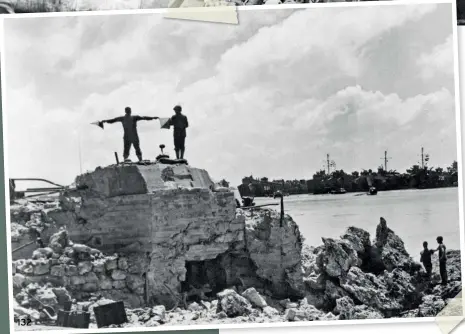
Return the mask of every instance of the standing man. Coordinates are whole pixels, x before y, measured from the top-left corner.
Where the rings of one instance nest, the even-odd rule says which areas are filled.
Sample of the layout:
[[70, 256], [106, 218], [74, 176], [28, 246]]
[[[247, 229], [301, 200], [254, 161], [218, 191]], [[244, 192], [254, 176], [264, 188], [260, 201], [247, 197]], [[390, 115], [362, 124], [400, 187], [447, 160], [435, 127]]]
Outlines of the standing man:
[[125, 116], [117, 117], [113, 119], [105, 120], [98, 123], [103, 129], [103, 123], [114, 124], [112, 123], [121, 122], [123, 126], [124, 134], [123, 138], [124, 142], [124, 147], [123, 156], [125, 161], [128, 159], [131, 146], [133, 145], [138, 159], [140, 161], [142, 161], [142, 153], [140, 148], [140, 144], [137, 129], [137, 122], [141, 120], [154, 120], [159, 118], [157, 117], [146, 117], [134, 115], [135, 116], [131, 115], [131, 108], [126, 106], [125, 111]]
[[430, 249], [428, 249], [428, 244], [426, 241], [422, 243], [424, 248], [422, 252], [420, 253], [421, 255], [420, 261], [422, 262], [425, 269], [428, 277], [431, 277], [432, 269], [432, 264], [431, 257], [434, 252], [434, 250]]
[[186, 116], [182, 112], [182, 106], [177, 105], [172, 109], [175, 111], [175, 115], [170, 118], [167, 125], [174, 127], [173, 136], [174, 134], [174, 143], [176, 155], [176, 159], [183, 159], [184, 157], [185, 148], [186, 128], [188, 128], [188, 120]]
[[439, 264], [440, 274], [442, 282], [441, 283], [442, 285], [446, 285], [448, 279], [447, 275], [446, 262], [447, 259], [446, 254], [446, 247], [443, 243], [443, 237], [438, 235], [437, 239], [436, 239], [439, 245], [437, 249], [439, 257]]

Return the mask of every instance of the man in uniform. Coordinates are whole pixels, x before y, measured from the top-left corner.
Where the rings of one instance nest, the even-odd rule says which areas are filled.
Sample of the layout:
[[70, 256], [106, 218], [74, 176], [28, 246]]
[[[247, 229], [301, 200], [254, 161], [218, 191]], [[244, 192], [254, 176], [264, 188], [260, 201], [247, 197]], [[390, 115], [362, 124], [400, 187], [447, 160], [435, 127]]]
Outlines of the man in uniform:
[[182, 112], [182, 107], [178, 105], [173, 108], [174, 112], [175, 110], [175, 115], [171, 117], [167, 123], [167, 127], [173, 126], [174, 130], [173, 132], [174, 138], [174, 143], [176, 155], [176, 159], [183, 159], [184, 157], [185, 148], [186, 128], [188, 128], [188, 120], [186, 116]]
[[137, 122], [143, 120], [154, 120], [159, 118], [157, 117], [148, 117], [133, 115], [131, 115], [131, 108], [126, 106], [125, 111], [125, 115], [123, 116], [101, 121], [98, 125], [103, 128], [104, 123], [112, 124], [117, 122], [121, 122], [123, 126], [124, 132], [124, 145], [123, 156], [125, 161], [128, 159], [131, 146], [134, 146], [135, 151], [137, 157], [139, 161], [142, 161], [142, 153], [140, 147], [140, 143], [138, 134], [137, 129]]

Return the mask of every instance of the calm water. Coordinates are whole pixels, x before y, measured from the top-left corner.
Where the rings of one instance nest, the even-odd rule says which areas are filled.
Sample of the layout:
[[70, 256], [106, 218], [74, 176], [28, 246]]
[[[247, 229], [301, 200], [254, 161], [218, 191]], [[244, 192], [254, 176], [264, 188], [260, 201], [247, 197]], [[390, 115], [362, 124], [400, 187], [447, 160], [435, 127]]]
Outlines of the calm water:
[[[291, 215], [298, 224], [301, 232], [309, 245], [316, 246], [321, 244], [321, 237], [340, 237], [348, 226], [355, 226], [367, 230], [373, 238], [380, 217], [385, 217], [388, 226], [398, 234], [404, 241], [408, 252], [418, 260], [423, 241], [427, 241], [431, 247], [436, 246], [435, 238], [439, 235], [443, 236], [445, 245], [449, 248], [460, 249], [460, 235], [458, 197], [458, 188], [447, 188], [445, 189], [417, 190], [409, 190], [380, 192], [375, 196], [357, 196], [353, 193], [341, 195], [296, 195], [285, 197], [284, 202], [285, 212]], [[273, 203], [278, 202], [272, 198], [255, 198], [256, 204]]]

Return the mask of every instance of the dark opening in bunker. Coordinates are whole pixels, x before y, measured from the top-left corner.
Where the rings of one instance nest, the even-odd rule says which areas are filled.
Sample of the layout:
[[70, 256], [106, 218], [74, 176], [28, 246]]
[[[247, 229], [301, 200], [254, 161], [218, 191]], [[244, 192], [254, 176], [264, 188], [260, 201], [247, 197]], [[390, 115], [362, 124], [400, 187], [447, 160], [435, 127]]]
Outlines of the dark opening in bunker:
[[182, 292], [187, 292], [187, 301], [200, 301], [201, 299], [213, 297], [219, 292], [223, 290], [227, 287], [227, 275], [222, 265], [220, 257], [214, 258], [216, 259], [201, 261], [186, 261], [186, 280], [181, 284]]

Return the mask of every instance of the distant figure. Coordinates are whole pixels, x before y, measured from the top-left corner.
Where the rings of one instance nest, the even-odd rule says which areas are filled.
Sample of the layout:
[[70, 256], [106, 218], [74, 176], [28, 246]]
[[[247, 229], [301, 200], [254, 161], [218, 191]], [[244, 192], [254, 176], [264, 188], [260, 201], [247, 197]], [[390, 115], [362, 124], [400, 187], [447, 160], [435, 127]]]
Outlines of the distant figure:
[[447, 261], [446, 252], [446, 247], [443, 243], [443, 237], [439, 235], [436, 239], [439, 245], [437, 249], [439, 257], [439, 266], [440, 274], [442, 282], [441, 283], [442, 285], [446, 285], [448, 280], [446, 266], [446, 259]]
[[173, 136], [174, 134], [174, 143], [176, 155], [176, 159], [183, 159], [184, 157], [185, 148], [186, 128], [188, 128], [188, 120], [186, 116], [182, 112], [182, 107], [178, 105], [173, 108], [174, 112], [175, 110], [175, 115], [170, 118], [167, 125], [174, 127]]
[[126, 106], [125, 111], [125, 116], [117, 117], [113, 119], [104, 120], [99, 123], [105, 123], [112, 124], [117, 122], [121, 122], [123, 126], [124, 131], [124, 135], [123, 137], [124, 141], [124, 145], [123, 156], [125, 161], [128, 159], [131, 146], [133, 144], [138, 160], [142, 162], [142, 153], [140, 148], [140, 144], [137, 129], [137, 122], [141, 120], [154, 120], [159, 118], [157, 117], [147, 117], [141, 116], [131, 115], [131, 108]]
[[9, 189], [10, 199], [10, 203], [13, 203], [15, 199], [15, 184], [14, 180], [10, 179], [9, 180]]
[[36, 242], [40, 249], [41, 248], [45, 248], [45, 246], [41, 238], [40, 237], [36, 239]]
[[376, 246], [379, 247], [383, 247], [385, 244], [386, 243], [389, 230], [387, 226], [387, 224], [386, 220], [382, 217], [380, 217], [380, 222], [377, 227], [376, 232]]
[[29, 232], [30, 240], [34, 240], [35, 239], [36, 241], [41, 238], [41, 235], [39, 231], [36, 227], [31, 227], [30, 229], [29, 227]]
[[432, 272], [432, 264], [431, 257], [434, 252], [434, 250], [428, 249], [428, 244], [425, 240], [425, 242], [423, 242], [423, 251], [420, 253], [421, 255], [420, 261], [422, 262], [425, 269], [428, 277], [430, 277]]

